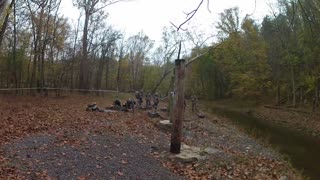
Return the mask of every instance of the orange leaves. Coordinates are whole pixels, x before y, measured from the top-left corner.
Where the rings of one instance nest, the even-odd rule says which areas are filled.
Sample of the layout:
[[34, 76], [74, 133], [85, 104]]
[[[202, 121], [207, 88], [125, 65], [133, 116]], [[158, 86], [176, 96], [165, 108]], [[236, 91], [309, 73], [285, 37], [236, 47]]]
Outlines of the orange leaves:
[[[136, 145], [150, 146], [150, 151], [144, 155], [162, 162], [163, 166], [175, 173], [190, 179], [225, 179], [229, 178], [238, 179], [252, 179], [258, 174], [265, 174], [262, 177], [274, 179], [281, 177], [281, 173], [288, 170], [286, 164], [280, 162], [266, 157], [257, 157], [233, 148], [233, 145], [241, 144], [237, 138], [233, 140], [234, 130], [226, 131], [228, 124], [222, 127], [220, 123], [224, 121], [217, 121], [213, 124], [209, 124], [210, 120], [206, 118], [199, 121], [191, 119], [194, 116], [185, 116], [190, 119], [184, 123], [186, 131], [190, 135], [189, 140], [190, 144], [205, 144], [211, 147], [219, 148], [221, 151], [220, 155], [210, 157], [204, 161], [200, 161], [189, 164], [183, 164], [167, 158], [166, 149], [167, 144], [170, 140], [170, 134], [157, 129], [147, 116], [145, 111], [136, 111], [135, 113], [117, 112], [113, 113], [93, 112], [89, 112], [85, 111], [85, 105], [89, 102], [96, 101], [99, 107], [104, 107], [111, 103], [112, 99], [108, 99], [109, 102], [102, 98], [81, 96], [81, 98], [77, 96], [63, 98], [13, 97], [0, 97], [0, 143], [1, 145], [14, 139], [38, 133], [45, 133], [52, 134], [56, 137], [55, 141], [55, 145], [61, 147], [67, 144], [74, 148], [78, 148], [85, 144], [91, 144], [79, 152], [81, 156], [87, 156], [90, 150], [101, 146], [103, 152], [112, 152], [112, 148], [121, 149], [125, 147], [122, 141], [124, 137], [129, 136], [136, 139]], [[133, 155], [127, 152], [120, 152], [118, 156], [112, 153], [110, 154], [93, 155], [94, 161], [93, 168], [98, 171], [105, 171], [105, 164], [101, 163], [101, 160], [110, 161], [114, 160], [119, 167], [119, 169], [113, 172], [115, 176], [127, 176], [125, 169], [134, 162], [130, 159]], [[2, 165], [8, 161], [2, 155], [0, 151], [0, 174], [11, 175], [16, 173], [14, 168]], [[106, 144], [90, 139], [89, 134], [96, 138], [101, 134], [106, 135], [112, 135], [113, 139], [112, 143]], [[65, 158], [69, 156], [69, 152], [58, 152], [54, 158]], [[47, 151], [49, 147], [44, 143], [38, 150]], [[76, 178], [80, 180], [87, 179], [83, 175]], [[79, 133], [86, 135], [82, 137], [75, 136]], [[59, 161], [58, 166], [65, 165]], [[227, 144], [226, 141], [232, 141], [232, 144]], [[237, 133], [237, 137], [242, 135]], [[45, 173], [42, 174], [45, 178]]]

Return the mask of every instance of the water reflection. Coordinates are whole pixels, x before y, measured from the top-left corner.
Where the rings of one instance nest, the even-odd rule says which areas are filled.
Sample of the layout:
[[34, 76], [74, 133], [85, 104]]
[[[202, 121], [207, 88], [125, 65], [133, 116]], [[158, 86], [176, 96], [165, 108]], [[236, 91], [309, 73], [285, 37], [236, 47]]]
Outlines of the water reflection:
[[266, 140], [276, 149], [282, 154], [289, 158], [293, 166], [299, 170], [303, 170], [303, 174], [313, 179], [320, 179], [320, 140], [310, 136], [301, 134], [301, 133], [284, 127], [280, 127], [276, 125], [266, 122], [261, 119], [256, 118], [248, 114], [229, 110], [217, 107], [212, 107], [211, 109], [213, 113], [226, 117], [230, 119], [239, 126], [244, 128], [246, 132], [250, 134], [254, 133], [257, 138]]

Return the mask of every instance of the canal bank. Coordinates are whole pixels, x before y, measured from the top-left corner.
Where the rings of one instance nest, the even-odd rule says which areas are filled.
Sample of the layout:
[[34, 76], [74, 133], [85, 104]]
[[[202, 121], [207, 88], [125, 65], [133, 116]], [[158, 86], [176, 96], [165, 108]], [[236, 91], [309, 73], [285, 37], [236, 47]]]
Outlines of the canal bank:
[[263, 119], [258, 118], [252, 115], [252, 111], [250, 110], [245, 111], [228, 110], [225, 106], [221, 107], [211, 104], [207, 106], [211, 112], [220, 116], [225, 117], [230, 120], [234, 124], [244, 130], [247, 134], [251, 135], [260, 140], [266, 141], [269, 144], [277, 151], [283, 155], [296, 169], [302, 171], [303, 175], [310, 177], [312, 179], [320, 179], [320, 164], [319, 166], [320, 158], [320, 141], [317, 137], [311, 136], [289, 128], [272, 123]]

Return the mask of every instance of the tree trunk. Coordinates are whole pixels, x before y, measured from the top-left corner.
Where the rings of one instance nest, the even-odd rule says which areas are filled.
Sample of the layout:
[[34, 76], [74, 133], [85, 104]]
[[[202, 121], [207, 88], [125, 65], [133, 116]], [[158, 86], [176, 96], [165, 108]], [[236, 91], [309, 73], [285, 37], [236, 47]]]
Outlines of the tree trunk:
[[80, 23], [80, 17], [82, 16], [79, 16], [77, 27], [76, 31], [75, 32], [75, 37], [74, 41], [73, 52], [71, 66], [71, 78], [70, 76], [71, 82], [70, 82], [71, 84], [71, 89], [75, 88], [74, 87], [74, 64], [76, 56], [76, 48], [78, 36], [79, 27]]
[[35, 43], [34, 46], [34, 53], [33, 60], [32, 71], [30, 83], [30, 88], [32, 88], [34, 84], [36, 78], [36, 74], [37, 60], [37, 54], [36, 56], [37, 48], [37, 39], [35, 39], [34, 42]]
[[[117, 75], [117, 90], [119, 93], [120, 89], [120, 85], [121, 81], [120, 76], [121, 67], [122, 55], [120, 55], [119, 58], [118, 66]], [[121, 51], [120, 54], [122, 53]]]
[[156, 92], [157, 88], [161, 85], [162, 82], [167, 76], [168, 75], [172, 72], [168, 70], [167, 70], [157, 82], [155, 86], [152, 90], [151, 92], [152, 94]]
[[40, 77], [41, 75], [40, 80], [40, 87], [42, 91], [45, 85], [44, 70], [44, 66], [45, 52], [46, 47], [44, 44], [42, 49], [41, 56], [41, 72]]
[[108, 56], [106, 59], [106, 89], [109, 89], [109, 67], [110, 59]]
[[97, 74], [96, 75], [96, 82], [95, 89], [101, 89], [102, 73], [103, 75], [104, 65], [104, 61], [105, 57], [101, 57], [100, 61], [99, 59]]
[[320, 76], [319, 74], [316, 81], [315, 94], [315, 107], [319, 107], [319, 92], [320, 86], [319, 88], [320, 84]]
[[294, 72], [294, 68], [295, 67], [291, 66], [291, 71], [292, 85], [292, 97], [293, 95], [292, 99], [293, 97], [292, 102], [292, 106], [295, 107], [296, 107], [296, 94], [295, 79]]
[[175, 89], [174, 102], [175, 100], [174, 107], [174, 112], [173, 116], [174, 116], [172, 132], [171, 139], [170, 152], [175, 154], [179, 154], [181, 150], [182, 130], [183, 125], [182, 124], [184, 117], [184, 88], [185, 68], [185, 60], [176, 59], [175, 64], [176, 69], [175, 74]]
[[82, 89], [87, 89], [89, 88], [88, 83], [88, 69], [87, 65], [88, 57], [88, 53], [87, 49], [88, 43], [88, 26], [90, 14], [89, 12], [86, 12], [85, 16], [85, 20], [83, 33], [82, 46], [82, 57], [80, 60], [80, 66], [79, 83], [79, 88]]
[[[7, 26], [10, 14], [11, 8], [12, 10], [14, 3], [15, 5], [15, 0], [12, 0], [12, 1], [6, 13], [6, 15], [4, 21], [4, 22], [1, 27], [0, 36], [0, 49], [2, 44], [3, 39]], [[2, 5], [5, 6], [5, 0]], [[4, 7], [0, 7], [4, 9], [6, 8]], [[2, 13], [0, 13], [0, 16], [2, 16]]]
[[280, 82], [281, 81], [277, 80], [277, 84], [276, 97], [277, 106], [280, 106], [281, 102], [281, 94], [279, 93], [281, 93], [280, 89], [281, 91], [280, 86]]
[[[13, 25], [13, 29], [14, 35], [13, 33], [14, 38], [13, 49], [13, 62], [14, 68], [13, 72], [14, 74], [15, 88], [18, 88], [17, 70], [16, 53], [17, 36], [16, 25], [16, 5], [15, 0], [12, 0], [12, 1], [14, 8], [13, 6], [14, 14], [13, 21], [14, 21]], [[16, 94], [18, 94], [18, 89], [16, 89]]]

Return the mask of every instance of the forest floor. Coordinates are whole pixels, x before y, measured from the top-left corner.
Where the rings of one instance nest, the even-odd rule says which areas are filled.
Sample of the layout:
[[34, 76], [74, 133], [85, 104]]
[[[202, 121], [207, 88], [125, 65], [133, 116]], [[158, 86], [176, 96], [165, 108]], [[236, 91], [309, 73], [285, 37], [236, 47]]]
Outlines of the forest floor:
[[[159, 120], [148, 117], [146, 111], [139, 110], [134, 113], [130, 112], [93, 112], [85, 111], [86, 105], [95, 102], [101, 109], [110, 105], [116, 96], [110, 95], [103, 98], [94, 96], [70, 95], [63, 97], [4, 96], [0, 97], [0, 179], [92, 179], [300, 179], [301, 177], [288, 163], [283, 160], [279, 154], [248, 136], [225, 119], [209, 114], [204, 119], [200, 119], [194, 114], [189, 111], [191, 106], [187, 105], [183, 135], [183, 144], [204, 148], [208, 147], [218, 149], [219, 153], [208, 155], [206, 159], [187, 163], [179, 161], [169, 153], [170, 131], [159, 126]], [[167, 114], [162, 111], [161, 116], [166, 118]], [[165, 103], [160, 103], [160, 106], [165, 106]]]

